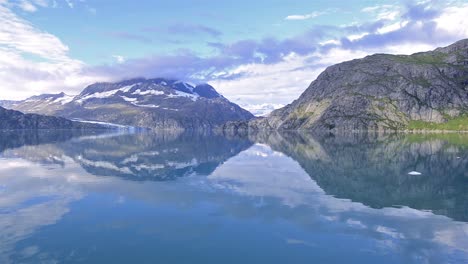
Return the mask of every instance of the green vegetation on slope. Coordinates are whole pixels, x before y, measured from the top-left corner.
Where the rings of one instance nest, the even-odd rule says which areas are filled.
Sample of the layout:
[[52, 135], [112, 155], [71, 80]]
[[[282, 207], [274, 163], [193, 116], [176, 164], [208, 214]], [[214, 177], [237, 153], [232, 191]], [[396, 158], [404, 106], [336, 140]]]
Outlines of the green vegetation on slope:
[[447, 56], [448, 55], [440, 52], [433, 52], [431, 53], [418, 53], [411, 55], [397, 55], [393, 57], [395, 60], [403, 63], [420, 64], [427, 64], [436, 65], [445, 64], [445, 60]]
[[438, 123], [428, 122], [416, 120], [410, 121], [407, 128], [411, 130], [440, 130], [463, 131], [468, 131], [468, 115], [463, 115], [458, 117], [451, 119], [444, 123]]

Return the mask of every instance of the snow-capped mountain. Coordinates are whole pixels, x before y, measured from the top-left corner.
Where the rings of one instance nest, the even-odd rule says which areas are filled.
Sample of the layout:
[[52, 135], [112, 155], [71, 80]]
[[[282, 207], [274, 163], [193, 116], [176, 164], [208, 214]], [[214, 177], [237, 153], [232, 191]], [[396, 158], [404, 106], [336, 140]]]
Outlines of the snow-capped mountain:
[[113, 83], [96, 83], [86, 87], [78, 96], [71, 96], [63, 93], [34, 96], [22, 101], [0, 101], [0, 105], [27, 113], [36, 113], [60, 116], [68, 118], [106, 122], [133, 126], [169, 129], [187, 129], [212, 128], [228, 121], [245, 120], [251, 119], [253, 115], [220, 95], [212, 86], [205, 84], [195, 86], [191, 84], [184, 82], [159, 78], [155, 79], [147, 79], [139, 78]]
[[[183, 98], [187, 98], [193, 101], [196, 101], [201, 98], [210, 99], [219, 98], [223, 98], [214, 88], [206, 84], [197, 86], [192, 85], [184, 82], [161, 79], [153, 79], [149, 80], [141, 79], [133, 79], [117, 83], [97, 83], [87, 87], [83, 92], [74, 98], [73, 102], [80, 104], [86, 103], [90, 101], [102, 99], [111, 99], [115, 101], [124, 101], [139, 107], [146, 107], [159, 108], [172, 101], [168, 100], [162, 100], [160, 99]], [[157, 100], [164, 105], [151, 104]]]
[[0, 101], [0, 105], [6, 108], [20, 111], [26, 113], [35, 113], [49, 115], [54, 115], [56, 111], [58, 111], [63, 108], [64, 105], [72, 101], [74, 97], [63, 93], [57, 94], [44, 94], [30, 97], [25, 100], [19, 101]]

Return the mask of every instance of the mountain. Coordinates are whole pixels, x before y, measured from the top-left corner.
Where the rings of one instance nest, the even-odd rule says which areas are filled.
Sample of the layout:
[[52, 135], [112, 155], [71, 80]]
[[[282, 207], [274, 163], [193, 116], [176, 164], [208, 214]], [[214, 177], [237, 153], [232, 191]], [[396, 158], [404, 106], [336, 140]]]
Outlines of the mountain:
[[377, 54], [331, 66], [318, 76], [298, 99], [286, 106], [272, 112], [268, 117], [253, 120], [247, 124], [244, 122], [230, 123], [223, 127], [229, 129], [274, 130], [302, 130], [339, 131], [362, 130], [399, 130], [426, 129], [449, 130], [468, 130], [468, 38], [455, 43], [447, 47], [411, 55], [397, 55]]
[[24, 114], [18, 111], [12, 110], [8, 110], [0, 106], [0, 130], [13, 129], [84, 129], [103, 128], [102, 126], [95, 124], [88, 124], [77, 122], [72, 121], [64, 118], [59, 117], [47, 116], [35, 114]]
[[14, 107], [14, 106], [18, 104], [18, 101], [10, 100], [0, 100], [0, 106], [5, 108], [10, 109]]
[[30, 113], [48, 114], [73, 119], [89, 120], [141, 127], [164, 129], [188, 129], [211, 128], [222, 124], [228, 121], [244, 121], [254, 118], [252, 114], [226, 99], [215, 90], [211, 85], [205, 84], [194, 86], [184, 82], [159, 78], [155, 79], [149, 79], [137, 78], [114, 83], [96, 83], [86, 87], [78, 96], [70, 96], [63, 93], [57, 94], [48, 94], [32, 97], [23, 101], [13, 102], [5, 102], [13, 109]]

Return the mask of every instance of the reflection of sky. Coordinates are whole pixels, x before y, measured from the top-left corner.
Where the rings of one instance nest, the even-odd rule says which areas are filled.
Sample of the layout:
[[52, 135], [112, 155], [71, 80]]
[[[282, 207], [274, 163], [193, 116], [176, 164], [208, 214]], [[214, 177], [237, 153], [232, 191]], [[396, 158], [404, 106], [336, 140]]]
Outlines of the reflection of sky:
[[261, 145], [256, 145], [235, 157], [208, 177], [215, 185], [231, 190], [241, 195], [256, 197], [276, 197], [283, 205], [294, 207], [306, 206], [309, 213], [314, 212], [311, 216], [319, 217], [332, 221], [342, 222], [355, 229], [364, 229], [374, 236], [406, 240], [412, 239], [430, 240], [434, 242], [464, 251], [468, 254], [468, 224], [454, 222], [444, 216], [438, 216], [426, 211], [420, 211], [406, 207], [394, 208], [372, 209], [362, 204], [343, 199], [337, 199], [324, 193], [322, 189], [304, 172], [297, 162]]
[[[66, 214], [74, 217], [73, 211], [82, 209], [73, 204], [80, 201], [99, 215], [100, 210], [114, 213], [105, 220], [95, 219], [109, 224], [113, 228], [122, 224], [114, 221], [118, 215], [134, 211], [136, 217], [141, 215], [134, 208], [144, 207], [146, 211], [140, 216], [151, 215], [151, 210], [166, 208], [160, 218], [170, 217], [167, 210], [193, 218], [192, 228], [181, 233], [177, 230], [186, 226], [177, 226], [176, 219], [164, 230], [158, 230], [160, 237], [168, 237], [183, 242], [182, 236], [200, 232], [202, 238], [209, 239], [213, 236], [213, 229], [205, 227], [202, 221], [215, 222], [218, 227], [227, 222], [235, 223], [232, 229], [241, 228], [248, 223], [260, 221], [262, 226], [256, 226], [265, 237], [273, 233], [272, 239], [281, 239], [285, 245], [309, 248], [309, 253], [330, 250], [330, 245], [336, 244], [336, 254], [352, 251], [366, 250], [369, 256], [400, 255], [399, 261], [422, 263], [435, 263], [443, 261], [450, 255], [453, 261], [468, 260], [468, 224], [456, 222], [446, 217], [405, 207], [397, 208], [372, 209], [362, 204], [329, 196], [312, 180], [296, 161], [259, 143], [228, 160], [207, 177], [194, 175], [169, 182], [135, 182], [112, 177], [99, 177], [88, 173], [70, 158], [54, 153], [64, 165], [43, 163], [42, 165], [19, 158], [0, 159], [0, 261], [7, 264], [11, 254], [36, 255], [43, 254], [40, 244], [16, 246], [20, 242], [33, 236], [46, 226], [61, 225]], [[50, 152], [51, 144], [27, 148], [35, 150], [43, 156], [44, 147]], [[224, 217], [211, 219], [212, 215], [203, 215], [207, 207]], [[140, 223], [148, 233], [154, 228], [152, 223]], [[284, 225], [291, 226], [303, 231], [297, 232], [287, 231]], [[117, 207], [103, 208], [109, 198]], [[104, 198], [94, 204], [90, 202], [97, 197]]]

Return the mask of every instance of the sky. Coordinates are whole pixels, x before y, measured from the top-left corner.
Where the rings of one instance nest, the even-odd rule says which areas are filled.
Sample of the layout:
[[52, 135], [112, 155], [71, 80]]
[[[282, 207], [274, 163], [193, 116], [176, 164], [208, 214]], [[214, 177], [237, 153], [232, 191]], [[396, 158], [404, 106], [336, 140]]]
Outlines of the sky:
[[434, 49], [468, 37], [468, 0], [427, 1], [393, 0], [350, 0], [346, 1], [328, 0], [257, 0], [218, 1], [212, 0], [150, 0], [128, 1], [104, 0], [0, 0], [0, 99], [17, 100], [44, 93], [59, 93], [76, 94], [93, 82], [114, 81], [138, 77], [154, 78], [158, 77], [177, 79], [193, 83], [209, 83], [227, 98], [259, 116], [295, 100], [327, 66], [376, 53], [407, 54]]

